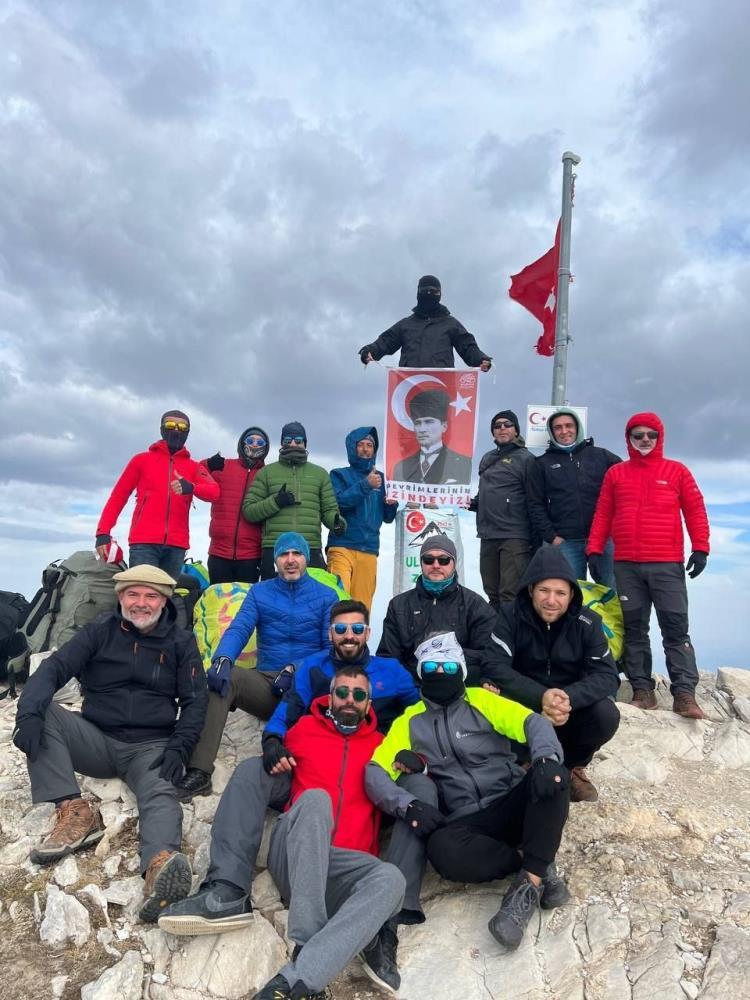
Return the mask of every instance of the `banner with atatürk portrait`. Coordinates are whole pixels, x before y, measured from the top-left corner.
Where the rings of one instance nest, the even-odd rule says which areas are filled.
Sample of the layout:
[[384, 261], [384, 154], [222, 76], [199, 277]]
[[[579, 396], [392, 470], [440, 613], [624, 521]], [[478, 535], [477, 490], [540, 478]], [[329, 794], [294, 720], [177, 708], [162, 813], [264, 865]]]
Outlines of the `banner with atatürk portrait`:
[[387, 496], [405, 502], [467, 507], [470, 501], [470, 487], [478, 408], [479, 372], [465, 369], [430, 369], [392, 368], [387, 371], [387, 398], [385, 428], [385, 459]]

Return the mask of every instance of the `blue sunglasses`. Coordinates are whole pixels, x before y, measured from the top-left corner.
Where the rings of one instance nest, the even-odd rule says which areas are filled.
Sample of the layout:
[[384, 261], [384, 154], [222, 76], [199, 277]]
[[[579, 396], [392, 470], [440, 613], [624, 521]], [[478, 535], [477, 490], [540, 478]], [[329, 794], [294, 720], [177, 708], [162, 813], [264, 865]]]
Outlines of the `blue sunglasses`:
[[349, 629], [355, 636], [359, 636], [363, 635], [367, 627], [364, 623], [354, 623], [352, 624], [340, 622], [335, 622], [332, 626], [334, 633], [340, 636], [346, 634]]
[[461, 671], [461, 664], [455, 661], [422, 661], [420, 665], [421, 669], [422, 675], [431, 674], [437, 672], [438, 668], [442, 667], [445, 674], [454, 675]]

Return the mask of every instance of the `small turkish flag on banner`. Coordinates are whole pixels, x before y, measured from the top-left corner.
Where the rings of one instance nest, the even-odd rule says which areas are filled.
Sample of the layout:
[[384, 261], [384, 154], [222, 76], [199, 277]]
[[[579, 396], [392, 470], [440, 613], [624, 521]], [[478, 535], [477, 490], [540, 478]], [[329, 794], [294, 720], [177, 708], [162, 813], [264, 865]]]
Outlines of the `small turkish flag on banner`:
[[549, 357], [554, 355], [558, 273], [560, 245], [560, 225], [558, 221], [554, 245], [548, 252], [517, 274], [511, 276], [509, 296], [529, 311], [543, 326], [543, 334], [537, 341], [536, 350], [540, 355]]

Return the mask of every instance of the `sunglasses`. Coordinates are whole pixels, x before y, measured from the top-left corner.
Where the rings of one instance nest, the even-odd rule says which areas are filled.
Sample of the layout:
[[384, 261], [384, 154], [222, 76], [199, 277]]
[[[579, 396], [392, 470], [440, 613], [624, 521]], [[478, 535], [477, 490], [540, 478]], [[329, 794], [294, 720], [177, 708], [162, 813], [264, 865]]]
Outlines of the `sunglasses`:
[[185, 421], [168, 419], [164, 421], [162, 425], [163, 428], [168, 431], [177, 430], [183, 432], [188, 431], [190, 425]]
[[452, 561], [452, 557], [447, 555], [434, 556], [430, 555], [425, 555], [421, 557], [421, 561], [424, 565], [431, 566], [436, 562], [442, 566], [447, 566]]
[[640, 431], [638, 432], [631, 432], [630, 437], [634, 440], [640, 441], [646, 438], [653, 441], [657, 440], [659, 436], [658, 432], [654, 431]]
[[299, 445], [305, 445], [305, 437], [299, 436], [284, 436], [281, 441], [282, 445], [288, 445], [292, 443]]
[[422, 661], [420, 665], [422, 675], [435, 673], [441, 666], [445, 674], [454, 675], [458, 673], [461, 669], [461, 664], [455, 661], [447, 661], [443, 662], [435, 661]]
[[514, 423], [507, 421], [501, 421], [493, 424], [493, 429], [507, 429], [514, 428]]
[[365, 623], [355, 623], [351, 624], [339, 622], [335, 622], [332, 626], [334, 633], [340, 636], [347, 634], [350, 630], [355, 636], [359, 636], [363, 635], [367, 627]]
[[246, 445], [251, 446], [264, 447], [267, 443], [266, 439], [262, 436], [252, 434], [245, 437], [244, 442]]
[[355, 702], [356, 703], [364, 703], [369, 697], [368, 692], [360, 688], [354, 688], [352, 689], [346, 686], [336, 686], [333, 691], [334, 695], [340, 700], [345, 700], [350, 694]]

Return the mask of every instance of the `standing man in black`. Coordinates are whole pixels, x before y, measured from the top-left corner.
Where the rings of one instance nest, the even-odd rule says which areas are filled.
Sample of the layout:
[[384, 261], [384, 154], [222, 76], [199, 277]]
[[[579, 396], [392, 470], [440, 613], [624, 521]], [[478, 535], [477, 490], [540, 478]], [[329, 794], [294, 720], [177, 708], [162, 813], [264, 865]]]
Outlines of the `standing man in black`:
[[454, 350], [458, 353], [467, 366], [487, 371], [491, 368], [492, 359], [479, 349], [475, 339], [441, 302], [441, 282], [431, 274], [419, 278], [417, 289], [417, 305], [412, 308], [412, 315], [402, 319], [380, 335], [375, 341], [360, 348], [358, 353], [363, 364], [378, 360], [400, 349], [399, 367], [424, 368], [455, 368]]

